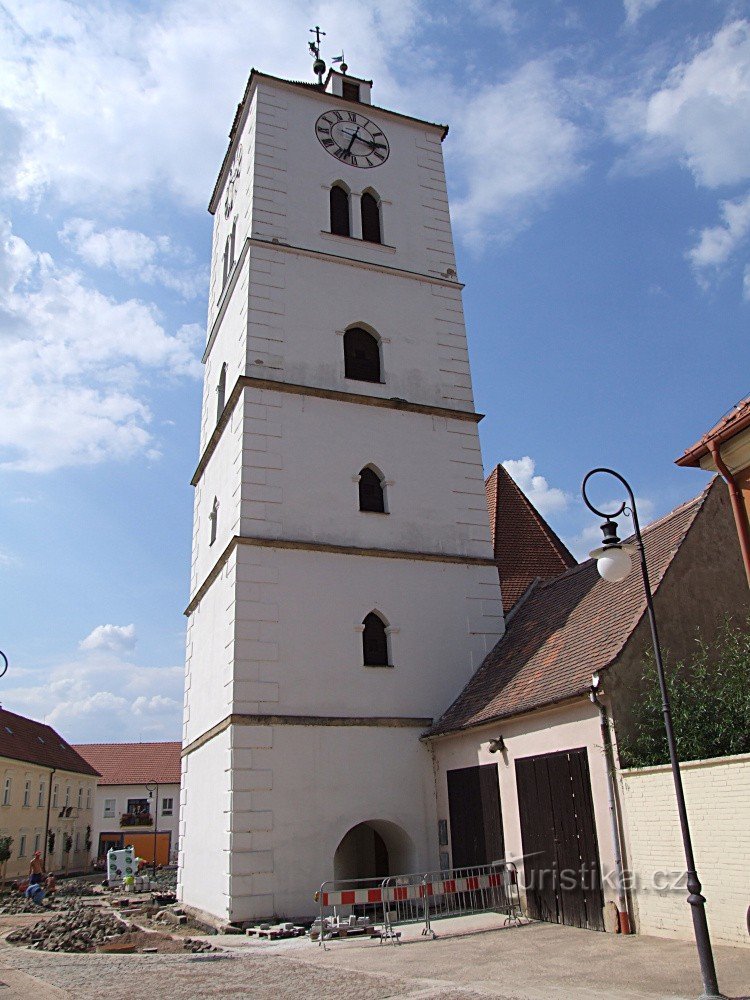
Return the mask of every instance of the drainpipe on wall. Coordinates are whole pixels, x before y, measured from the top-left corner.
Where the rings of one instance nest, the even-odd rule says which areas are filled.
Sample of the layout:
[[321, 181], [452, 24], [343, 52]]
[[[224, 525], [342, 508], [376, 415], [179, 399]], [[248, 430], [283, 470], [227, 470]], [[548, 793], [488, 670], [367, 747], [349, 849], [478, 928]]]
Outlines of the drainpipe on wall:
[[42, 866], [43, 870], [46, 871], [46, 862], [48, 846], [50, 812], [52, 792], [52, 783], [53, 777], [56, 772], [56, 768], [52, 767], [49, 778], [48, 796], [44, 840], [44, 846]]
[[590, 699], [599, 710], [601, 730], [605, 756], [605, 763], [607, 774], [607, 788], [612, 842], [617, 884], [619, 923], [620, 934], [631, 934], [631, 926], [624, 886], [624, 876], [617, 816], [614, 780], [614, 760], [611, 742], [609, 724], [606, 708], [602, 702], [598, 699], [596, 687], [592, 685], [590, 692]]
[[750, 585], [750, 530], [747, 513], [740, 490], [733, 475], [723, 461], [719, 448], [715, 441], [708, 441], [707, 446], [718, 471], [727, 484], [739, 538], [743, 561], [749, 585]]

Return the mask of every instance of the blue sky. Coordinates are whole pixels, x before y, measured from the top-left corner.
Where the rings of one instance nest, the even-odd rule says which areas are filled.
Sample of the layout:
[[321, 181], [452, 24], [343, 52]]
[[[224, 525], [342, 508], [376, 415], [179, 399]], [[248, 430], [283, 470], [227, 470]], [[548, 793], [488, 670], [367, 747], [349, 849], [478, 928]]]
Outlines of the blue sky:
[[[324, 57], [344, 50], [352, 72], [375, 79], [374, 103], [451, 125], [445, 151], [475, 387], [486, 471], [502, 460], [578, 556], [599, 534], [579, 499], [580, 478], [593, 465], [610, 464], [630, 478], [647, 521], [701, 490], [706, 474], [675, 468], [672, 460], [748, 390], [748, 318], [750, 314], [750, 4], [704, 0], [471, 0], [456, 4], [398, 0], [258, 3], [254, 0], [191, 0], [127, 3], [0, 0], [0, 587], [0, 644], [12, 661], [0, 692], [4, 707], [50, 721], [71, 741], [178, 738], [192, 509], [191, 475], [196, 463], [211, 219], [205, 209], [249, 70], [311, 80], [307, 28], [318, 22], [327, 32]], [[615, 494], [601, 485], [602, 502]]]

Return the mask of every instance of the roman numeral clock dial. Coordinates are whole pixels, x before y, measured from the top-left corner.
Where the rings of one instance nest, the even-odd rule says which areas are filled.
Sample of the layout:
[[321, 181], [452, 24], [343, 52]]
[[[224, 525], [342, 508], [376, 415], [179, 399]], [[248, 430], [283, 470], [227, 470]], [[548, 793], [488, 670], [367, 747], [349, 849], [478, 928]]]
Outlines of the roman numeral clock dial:
[[359, 168], [369, 168], [378, 166], [389, 157], [389, 143], [383, 131], [373, 122], [361, 114], [351, 111], [328, 110], [317, 119], [315, 129], [316, 135], [323, 148], [340, 161]]

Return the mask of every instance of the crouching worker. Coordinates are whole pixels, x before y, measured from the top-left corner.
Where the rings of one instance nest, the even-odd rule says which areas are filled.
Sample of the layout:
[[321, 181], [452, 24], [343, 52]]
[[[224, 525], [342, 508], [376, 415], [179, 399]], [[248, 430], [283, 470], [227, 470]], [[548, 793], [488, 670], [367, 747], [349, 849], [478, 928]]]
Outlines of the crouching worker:
[[45, 895], [42, 885], [38, 883], [30, 883], [27, 888], [24, 894], [26, 898], [30, 900], [38, 906], [42, 906]]
[[47, 875], [44, 885], [44, 891], [46, 896], [50, 899], [56, 895], [57, 890], [57, 886], [54, 873], [50, 872]]

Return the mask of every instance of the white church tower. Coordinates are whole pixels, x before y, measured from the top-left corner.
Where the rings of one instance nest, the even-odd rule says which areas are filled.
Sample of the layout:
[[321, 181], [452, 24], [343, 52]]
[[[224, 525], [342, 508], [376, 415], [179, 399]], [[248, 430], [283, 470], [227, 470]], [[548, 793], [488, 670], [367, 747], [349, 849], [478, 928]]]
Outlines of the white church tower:
[[344, 66], [317, 84], [290, 82], [253, 71], [231, 131], [230, 142], [210, 203], [214, 227], [200, 450], [197, 467], [186, 671], [179, 889], [182, 902], [228, 921], [314, 914], [313, 893], [322, 880], [434, 869], [440, 861], [432, 757], [418, 737], [459, 692], [503, 630], [498, 574], [493, 562], [459, 284], [456, 273], [441, 146], [448, 128], [371, 105], [371, 82], [348, 75]]

